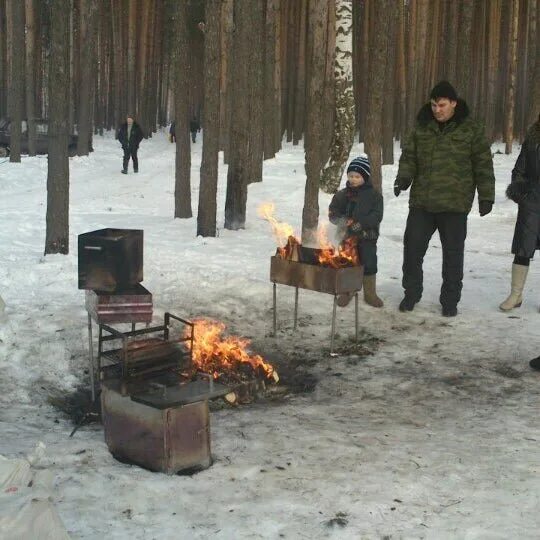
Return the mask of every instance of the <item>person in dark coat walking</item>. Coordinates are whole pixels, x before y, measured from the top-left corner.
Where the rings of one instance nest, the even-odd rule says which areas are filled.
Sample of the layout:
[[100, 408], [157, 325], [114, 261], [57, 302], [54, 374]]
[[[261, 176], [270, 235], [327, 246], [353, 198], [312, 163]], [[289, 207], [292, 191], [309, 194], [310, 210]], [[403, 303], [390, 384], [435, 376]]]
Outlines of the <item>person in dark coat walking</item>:
[[423, 290], [423, 260], [433, 233], [438, 230], [442, 245], [443, 259], [443, 280], [440, 296], [443, 316], [451, 317], [457, 315], [457, 305], [461, 297], [464, 260], [464, 247], [467, 230], [467, 219], [476, 191], [478, 195], [480, 217], [490, 213], [494, 202], [494, 189], [495, 181], [490, 147], [481, 125], [470, 118], [467, 103], [458, 97], [450, 82], [442, 81], [431, 90], [430, 102], [424, 105], [418, 114], [416, 127], [406, 141], [400, 158], [398, 174], [394, 186], [395, 196], [412, 186], [409, 201], [409, 213], [404, 237], [403, 284], [405, 295], [399, 306], [400, 311], [412, 311], [421, 298]]
[[169, 142], [171, 143], [175, 143], [176, 141], [176, 140], [175, 121], [173, 121], [170, 126], [169, 133]]
[[132, 115], [127, 115], [126, 121], [121, 126], [118, 132], [117, 138], [121, 144], [124, 152], [122, 173], [127, 175], [128, 169], [129, 158], [132, 157], [134, 173], [138, 173], [138, 160], [137, 153], [140, 143], [143, 138], [142, 130], [138, 124], [134, 119]]
[[190, 130], [192, 141], [194, 144], [196, 141], [196, 135], [199, 130], [200, 132], [200, 124], [196, 117], [193, 117], [190, 121]]
[[[383, 216], [383, 196], [376, 191], [371, 183], [370, 164], [367, 156], [361, 156], [352, 160], [347, 169], [347, 179], [346, 187], [335, 194], [329, 206], [329, 218], [332, 223], [338, 226], [338, 233], [345, 238], [355, 238], [360, 258], [364, 268], [363, 290], [365, 302], [374, 307], [383, 307], [383, 302], [378, 296], [376, 290], [377, 258], [377, 241], [379, 234], [379, 226]], [[338, 305], [344, 306], [349, 303], [353, 295], [349, 294], [343, 294], [338, 297]]]
[[536, 250], [540, 249], [540, 115], [537, 122], [531, 126], [527, 133], [513, 171], [511, 182], [507, 188], [506, 193], [509, 198], [518, 204], [518, 211], [511, 251], [514, 256], [511, 275], [511, 292], [507, 299], [499, 306], [502, 311], [508, 311], [521, 306], [523, 299], [522, 295], [528, 273], [530, 261], [533, 257]]

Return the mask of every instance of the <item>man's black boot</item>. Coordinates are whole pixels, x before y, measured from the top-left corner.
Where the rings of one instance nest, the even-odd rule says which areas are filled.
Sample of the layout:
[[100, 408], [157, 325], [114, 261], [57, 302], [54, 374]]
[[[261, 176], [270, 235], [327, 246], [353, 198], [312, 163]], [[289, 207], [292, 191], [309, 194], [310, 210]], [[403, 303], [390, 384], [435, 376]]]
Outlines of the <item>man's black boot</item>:
[[413, 311], [414, 307], [417, 302], [411, 298], [406, 296], [405, 296], [399, 305], [399, 311], [403, 312], [412, 311]]
[[536, 370], [540, 370], [540, 356], [533, 359], [529, 362], [529, 364], [531, 368]]
[[457, 314], [457, 307], [455, 306], [442, 306], [442, 315], [445, 317], [455, 317]]
[[122, 169], [122, 174], [128, 174], [128, 171], [126, 169]]

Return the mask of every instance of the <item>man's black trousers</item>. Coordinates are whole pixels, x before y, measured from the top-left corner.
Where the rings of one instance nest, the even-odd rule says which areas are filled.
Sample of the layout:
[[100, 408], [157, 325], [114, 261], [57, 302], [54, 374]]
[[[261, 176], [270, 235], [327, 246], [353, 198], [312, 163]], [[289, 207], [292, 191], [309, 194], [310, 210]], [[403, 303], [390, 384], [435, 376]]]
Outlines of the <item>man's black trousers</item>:
[[430, 240], [434, 232], [438, 230], [442, 246], [442, 275], [443, 281], [440, 296], [440, 301], [443, 306], [449, 307], [456, 306], [461, 298], [464, 258], [464, 247], [467, 230], [467, 214], [451, 212], [432, 213], [419, 208], [410, 208], [404, 238], [403, 278], [402, 283], [406, 297], [418, 302], [422, 296], [423, 288], [423, 275], [422, 264]]
[[134, 148], [124, 147], [123, 167], [124, 171], [127, 171], [129, 160], [131, 156], [133, 163], [133, 167], [134, 171], [138, 171], [138, 159], [137, 154], [138, 148]]

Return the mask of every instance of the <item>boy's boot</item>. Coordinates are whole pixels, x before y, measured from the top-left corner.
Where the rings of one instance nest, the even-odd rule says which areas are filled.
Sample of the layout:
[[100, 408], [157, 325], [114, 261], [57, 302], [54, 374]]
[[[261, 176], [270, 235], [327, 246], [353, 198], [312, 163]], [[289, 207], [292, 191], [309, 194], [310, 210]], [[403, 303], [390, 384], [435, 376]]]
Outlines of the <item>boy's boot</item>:
[[529, 268], [528, 266], [516, 264], [512, 264], [511, 283], [511, 291], [509, 297], [498, 307], [503, 311], [509, 311], [517, 307], [520, 307], [522, 303], [522, 294], [526, 280]]
[[348, 305], [352, 299], [354, 295], [354, 293], [346, 293], [338, 295], [337, 300], [337, 305], [341, 307], [344, 307]]
[[365, 276], [363, 278], [364, 299], [367, 304], [373, 307], [377, 307], [378, 308], [383, 307], [384, 303], [377, 295], [376, 290], [376, 274]]

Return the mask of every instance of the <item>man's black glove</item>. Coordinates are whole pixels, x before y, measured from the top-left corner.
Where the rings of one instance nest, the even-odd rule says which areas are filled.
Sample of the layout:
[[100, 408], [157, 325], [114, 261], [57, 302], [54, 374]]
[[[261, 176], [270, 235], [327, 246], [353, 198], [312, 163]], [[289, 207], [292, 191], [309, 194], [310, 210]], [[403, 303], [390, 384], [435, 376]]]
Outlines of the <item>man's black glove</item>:
[[483, 201], [479, 201], [479, 212], [481, 217], [482, 217], [490, 213], [492, 209], [493, 205], [493, 201], [481, 200]]
[[523, 203], [527, 198], [529, 191], [529, 186], [527, 182], [519, 181], [514, 181], [509, 184], [506, 190], [507, 197], [516, 203], [519, 204]]
[[407, 178], [399, 178], [399, 177], [395, 180], [393, 188], [394, 194], [396, 197], [403, 191], [408, 189], [412, 182], [412, 180]]

